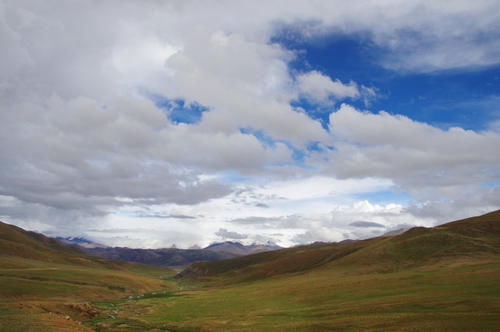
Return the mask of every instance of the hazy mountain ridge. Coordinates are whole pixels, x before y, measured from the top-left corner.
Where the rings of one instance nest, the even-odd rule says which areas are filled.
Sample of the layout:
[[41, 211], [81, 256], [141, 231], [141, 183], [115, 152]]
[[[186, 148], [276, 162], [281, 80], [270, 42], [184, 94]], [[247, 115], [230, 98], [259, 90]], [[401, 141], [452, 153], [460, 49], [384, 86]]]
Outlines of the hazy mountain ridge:
[[202, 249], [220, 253], [229, 253], [233, 255], [241, 256], [263, 252], [281, 249], [283, 248], [271, 242], [264, 244], [256, 244], [244, 245], [238, 242], [227, 241], [225, 242], [213, 243]]
[[108, 247], [93, 242], [83, 238], [55, 238], [63, 243], [71, 245], [81, 249], [89, 254], [102, 257], [109, 259], [120, 260], [148, 264], [168, 266], [181, 266], [190, 264], [199, 261], [215, 261], [268, 251], [280, 249], [282, 248], [272, 243], [244, 245], [238, 242], [233, 242], [229, 241], [211, 244], [205, 248], [201, 249], [184, 249], [172, 248], [150, 249], [137, 249], [125, 247]]

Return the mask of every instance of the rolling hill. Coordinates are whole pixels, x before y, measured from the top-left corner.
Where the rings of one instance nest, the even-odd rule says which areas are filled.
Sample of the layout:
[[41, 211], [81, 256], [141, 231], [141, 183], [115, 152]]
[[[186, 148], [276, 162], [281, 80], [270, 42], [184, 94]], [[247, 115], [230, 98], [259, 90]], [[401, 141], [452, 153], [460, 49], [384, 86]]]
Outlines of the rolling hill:
[[18, 227], [0, 222], [0, 331], [46, 331], [63, 330], [80, 331], [89, 330], [80, 324], [82, 320], [100, 316], [100, 311], [88, 301], [119, 299], [128, 295], [166, 289], [166, 283], [159, 276], [172, 275], [174, 271], [161, 267], [156, 267], [120, 261], [111, 261], [103, 258], [90, 256], [81, 250], [34, 232], [26, 231]]
[[26, 231], [16, 226], [7, 224], [0, 222], [0, 251], [2, 255], [13, 256], [50, 262], [70, 262], [82, 258], [86, 255], [80, 250], [71, 246], [64, 245], [57, 241], [35, 232]]
[[248, 281], [290, 273], [304, 272], [314, 269], [325, 267], [361, 272], [386, 272], [443, 261], [478, 256], [500, 256], [500, 210], [484, 215], [448, 223], [432, 228], [416, 227], [396, 236], [385, 236], [363, 240], [329, 244], [322, 243], [285, 249], [216, 262], [196, 262], [178, 275], [179, 278], [191, 277], [202, 280], [215, 275], [220, 282], [222, 275], [226, 281]]

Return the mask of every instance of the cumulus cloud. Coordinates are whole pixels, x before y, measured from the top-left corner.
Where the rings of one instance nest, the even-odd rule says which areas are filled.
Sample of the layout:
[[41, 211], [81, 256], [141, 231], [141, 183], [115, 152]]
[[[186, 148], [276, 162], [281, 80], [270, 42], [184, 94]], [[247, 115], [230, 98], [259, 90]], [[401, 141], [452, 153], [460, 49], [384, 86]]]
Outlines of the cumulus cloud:
[[[175, 86], [165, 86], [165, 93], [190, 100], [195, 100], [211, 108], [211, 112], [205, 112], [199, 130], [206, 132], [233, 133], [241, 128], [250, 128], [261, 130], [274, 139], [290, 141], [301, 148], [307, 142], [325, 139], [327, 135], [319, 122], [313, 120], [303, 113], [294, 112], [289, 103], [296, 95], [287, 87], [293, 82], [288, 72], [287, 64], [291, 57], [290, 52], [275, 44], [257, 43], [237, 34], [225, 34], [220, 31], [208, 35], [204, 33], [195, 37], [197, 42], [186, 46], [167, 60], [167, 66], [174, 71]], [[300, 131], [296, 130], [297, 126], [301, 127]]]
[[363, 112], [344, 104], [339, 110], [330, 115], [330, 131], [335, 142], [336, 150], [330, 152], [330, 157], [334, 160], [331, 164], [336, 174], [343, 177], [354, 177], [377, 176], [395, 179], [398, 183], [417, 186], [465, 184], [496, 179], [500, 176], [500, 171], [497, 166], [500, 162], [500, 157], [495, 152], [500, 143], [500, 135], [493, 132], [484, 132], [480, 133], [456, 127], [444, 130], [398, 115], [393, 115], [382, 111], [377, 114]]
[[422, 199], [417, 203], [412, 203], [405, 207], [404, 211], [413, 215], [419, 218], [434, 218], [439, 223], [460, 219], [467, 217], [489, 212], [498, 209], [498, 205], [500, 201], [500, 187], [490, 187], [478, 184], [477, 185], [457, 186], [450, 188], [442, 194], [444, 198], [439, 199], [435, 193], [420, 193], [420, 197], [426, 194], [428, 200]]
[[313, 101], [321, 103], [328, 103], [330, 95], [337, 99], [343, 99], [348, 97], [353, 98], [359, 97], [360, 93], [356, 83], [352, 81], [347, 84], [342, 83], [338, 80], [332, 81], [330, 77], [324, 75], [317, 71], [313, 71], [300, 75], [297, 77], [300, 93]]
[[[98, 108], [95, 102], [83, 98], [67, 103], [52, 99], [47, 106], [41, 108], [28, 106], [16, 108], [16, 117], [11, 117], [11, 112], [2, 113], [1, 118], [8, 123], [6, 130], [1, 133], [2, 138], [16, 143], [11, 145], [3, 145], [0, 149], [8, 162], [3, 165], [0, 175], [1, 179], [0, 192], [21, 198], [26, 201], [40, 202], [48, 205], [71, 208], [79, 206], [85, 201], [95, 200], [92, 204], [110, 204], [119, 196], [140, 200], [170, 201], [192, 203], [211, 197], [227, 193], [227, 188], [213, 181], [200, 181], [196, 172], [182, 170], [174, 163], [165, 158], [160, 158], [162, 139], [162, 125], [169, 127], [161, 112], [144, 102], [128, 99], [125, 104], [114, 105], [106, 109]], [[24, 116], [31, 118], [32, 125], [26, 127], [23, 123]]]
[[[374, 204], [365, 200], [342, 204], [332, 200], [324, 209], [315, 211], [310, 208], [302, 209], [298, 206], [293, 209], [282, 209], [271, 205], [271, 209], [278, 214], [274, 216], [252, 215], [226, 221], [226, 224], [234, 228], [243, 229], [251, 235], [248, 236], [252, 239], [257, 232], [263, 233], [272, 238], [274, 242], [286, 246], [308, 243], [317, 241], [336, 242], [348, 239], [366, 238], [382, 234], [386, 230], [400, 229], [404, 225], [434, 226], [438, 220], [433, 216], [416, 216], [399, 204]], [[284, 214], [292, 211], [307, 211], [304, 213]], [[301, 205], [305, 203], [296, 201], [294, 205]], [[360, 219], [372, 221], [360, 221]]]
[[500, 143], [500, 135], [494, 131], [477, 132], [455, 127], [445, 130], [398, 115], [392, 115], [383, 111], [377, 114], [361, 111], [344, 104], [335, 112], [330, 115], [330, 133], [336, 149], [328, 151], [328, 163], [318, 160], [314, 162], [318, 167], [323, 167], [325, 171], [342, 178], [363, 178], [371, 176], [393, 180], [395, 190], [409, 193], [420, 202], [408, 210], [417, 215], [424, 216], [434, 210], [434, 216], [445, 222], [444, 216], [468, 216], [485, 212], [495, 208], [496, 190], [480, 184], [490, 181], [494, 181], [500, 177], [499, 158], [495, 152]]
[[[24, 1], [0, 2], [0, 123], [0, 215], [21, 225], [46, 231], [78, 229], [78, 233], [92, 225], [96, 235], [115, 243], [130, 244], [137, 240], [147, 247], [175, 243], [188, 246], [207, 240], [216, 229], [226, 230], [237, 221], [263, 218], [271, 233], [261, 235], [289, 244], [307, 240], [315, 228], [331, 241], [348, 236], [366, 236], [362, 227], [352, 231], [348, 223], [366, 219], [385, 225], [393, 224], [394, 216], [378, 206], [373, 213], [339, 211], [340, 206], [353, 206], [356, 193], [393, 189], [410, 192], [417, 202], [396, 211], [411, 223], [432, 220], [460, 205], [467, 206], [469, 213], [498, 205], [498, 190], [480, 185], [499, 178], [498, 131], [473, 132], [457, 128], [444, 130], [388, 113], [368, 114], [345, 105], [331, 115], [329, 130], [303, 112], [296, 112], [289, 103], [303, 95], [318, 102], [362, 97], [367, 105], [377, 95], [374, 88], [338, 80], [315, 69], [293, 77], [290, 64], [298, 55], [272, 40], [284, 30], [300, 26], [300, 38], [312, 39], [331, 34], [360, 35], [386, 51], [373, 61], [393, 70], [421, 72], [499, 64], [499, 7], [495, 1], [456, 1], [451, 9], [431, 2], [348, 3], [344, 2], [266, 2], [266, 11], [259, 4], [229, 0], [218, 3], [117, 1], [96, 2]], [[150, 99], [151, 94], [208, 106], [198, 123], [174, 123]], [[149, 206], [175, 207], [172, 213], [150, 212], [143, 233], [131, 232], [105, 238], [103, 229], [136, 229], [137, 220], [123, 212], [126, 208]], [[294, 152], [301, 151], [314, 170], [297, 167]], [[196, 230], [183, 224], [183, 216], [195, 216]], [[306, 150], [313, 141], [323, 148], [321, 154]], [[252, 183], [254, 175], [262, 176], [263, 185]], [[251, 189], [239, 193], [244, 182]], [[308, 211], [318, 211], [319, 216], [304, 214]], [[257, 229], [248, 237], [256, 240]], [[337, 211], [335, 220], [327, 211]]]

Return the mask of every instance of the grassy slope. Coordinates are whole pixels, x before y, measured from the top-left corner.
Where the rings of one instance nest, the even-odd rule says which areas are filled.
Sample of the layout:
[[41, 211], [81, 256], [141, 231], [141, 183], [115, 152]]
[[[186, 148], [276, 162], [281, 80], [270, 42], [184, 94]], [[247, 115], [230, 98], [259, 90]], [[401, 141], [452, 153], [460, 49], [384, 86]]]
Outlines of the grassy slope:
[[193, 278], [204, 282], [227, 283], [249, 281], [290, 273], [297, 273], [319, 268], [347, 269], [354, 273], [377, 272], [386, 272], [431, 264], [443, 260], [448, 260], [470, 256], [477, 257], [498, 257], [500, 253], [500, 210], [485, 215], [453, 222], [433, 228], [415, 227], [400, 235], [391, 237], [379, 237], [366, 240], [343, 243], [309, 245], [216, 262], [200, 262], [193, 264], [187, 269], [181, 273], [182, 277]]
[[500, 329], [500, 228], [500, 211], [487, 215], [447, 224], [433, 229], [415, 228], [400, 236], [389, 238], [379, 238], [343, 244], [306, 246], [250, 256], [221, 262], [197, 264], [186, 273], [192, 278], [182, 278], [180, 282], [185, 290], [166, 296], [135, 299], [130, 302], [114, 304], [121, 309], [115, 320], [102, 320], [98, 323], [112, 330], [167, 328], [170, 330], [176, 328], [207, 330], [274, 331], [358, 330], [362, 329], [387, 331], [414, 330], [450, 331], [463, 330], [491, 331]]
[[[149, 299], [137, 301], [136, 306], [152, 308], [135, 318], [147, 323], [146, 327], [172, 326], [197, 328], [201, 330], [240, 330], [259, 331], [263, 330], [304, 331], [330, 330], [335, 329], [422, 330], [426, 328], [433, 330], [497, 330], [500, 326], [500, 264], [489, 261], [463, 260], [455, 265], [422, 267], [388, 273], [371, 273], [355, 275], [327, 269], [300, 274], [269, 278], [247, 283], [239, 283], [224, 287], [184, 291], [177, 296], [165, 299]], [[127, 313], [134, 311], [136, 307], [130, 306], [123, 311], [123, 315], [130, 317]]]
[[100, 314], [88, 301], [106, 300], [123, 298], [129, 294], [149, 292], [165, 287], [165, 282], [160, 280], [160, 276], [171, 276], [173, 272], [168, 269], [116, 261], [110, 261], [100, 258], [89, 256], [77, 249], [60, 243], [37, 233], [25, 231], [17, 227], [0, 223], [0, 331], [21, 331], [86, 330], [85, 326], [80, 325], [79, 322]]

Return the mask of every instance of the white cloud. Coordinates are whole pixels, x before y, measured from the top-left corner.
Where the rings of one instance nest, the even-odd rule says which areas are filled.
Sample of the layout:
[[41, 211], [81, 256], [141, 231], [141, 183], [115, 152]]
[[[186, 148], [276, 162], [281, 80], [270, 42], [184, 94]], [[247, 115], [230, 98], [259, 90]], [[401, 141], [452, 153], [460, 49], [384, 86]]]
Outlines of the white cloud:
[[300, 92], [313, 101], [321, 103], [328, 103], [330, 95], [336, 98], [336, 99], [355, 98], [360, 96], [360, 92], [355, 82], [351, 81], [347, 85], [338, 80], [332, 81], [330, 77], [324, 75], [317, 71], [312, 71], [307, 73], [299, 75], [297, 78]]
[[158, 80], [173, 73], [169, 70], [166, 65], [167, 60], [179, 50], [176, 47], [165, 43], [157, 39], [143, 40], [139, 40], [134, 44], [130, 44], [129, 40], [121, 47], [119, 43], [113, 50], [110, 60], [117, 83], [127, 84], [133, 87], [140, 85], [146, 85], [151, 84], [151, 80], [156, 79]]
[[[303, 113], [294, 112], [289, 103], [296, 95], [289, 87], [293, 82], [288, 72], [287, 63], [292, 58], [292, 54], [278, 46], [265, 43], [257, 43], [237, 34], [225, 34], [218, 31], [211, 34], [204, 33], [194, 36], [196, 43], [186, 45], [168, 60], [167, 64], [174, 72], [174, 85], [166, 85], [162, 92], [168, 95], [193, 100], [210, 107], [210, 112], [205, 112], [199, 129], [203, 131], [231, 133], [247, 127], [263, 131], [274, 139], [287, 140], [298, 146], [303, 146], [306, 142], [325, 139], [327, 135], [319, 122], [313, 120]], [[295, 130], [300, 126], [301, 130]]]
[[340, 196], [340, 197], [357, 193], [368, 192], [375, 192], [390, 187], [393, 183], [389, 180], [385, 180], [370, 178], [366, 178], [362, 180], [351, 179], [339, 180], [334, 178], [321, 176], [314, 176], [302, 179], [283, 181], [277, 181], [256, 189], [256, 193], [266, 193], [276, 195], [285, 199], [294, 200], [315, 199], [330, 196]]
[[228, 229], [221, 228], [214, 234], [225, 240], [225, 239], [240, 240], [246, 239], [249, 236], [247, 235], [238, 233], [236, 232], [226, 230]]
[[[480, 184], [486, 182], [495, 181], [500, 177], [499, 156], [495, 152], [500, 144], [500, 134], [491, 131], [477, 132], [455, 128], [444, 130], [397, 115], [392, 115], [386, 112], [376, 114], [360, 111], [348, 105], [342, 105], [339, 110], [330, 116], [330, 129], [335, 150], [328, 150], [328, 162], [323, 161], [324, 155], [318, 154], [316, 161], [311, 160], [316, 166], [322, 168], [328, 173], [344, 178], [364, 178], [368, 176], [391, 179], [395, 185], [394, 189], [411, 194], [413, 198], [422, 203], [412, 207], [409, 211], [421, 216], [431, 215], [422, 211], [432, 211], [428, 208], [433, 205], [434, 217], [444, 222], [454, 217], [467, 216], [483, 213], [496, 208], [495, 198], [499, 193], [492, 188]], [[438, 213], [439, 208], [447, 213]]]
[[497, 179], [500, 175], [498, 167], [500, 163], [500, 156], [495, 152], [500, 144], [500, 135], [493, 132], [484, 132], [480, 133], [455, 127], [444, 130], [398, 115], [392, 115], [383, 111], [377, 114], [363, 112], [344, 104], [339, 110], [330, 115], [331, 133], [337, 149], [329, 152], [332, 161], [330, 165], [336, 174], [345, 177], [354, 177], [377, 176], [395, 179], [399, 183], [403, 182], [414, 185], [448, 185], [464, 183], [474, 183]]
[[[379, 213], [388, 207], [355, 206], [355, 193], [390, 189], [393, 183], [417, 198], [415, 206], [393, 208], [403, 221], [426, 220], [459, 205], [468, 206], [467, 214], [496, 205], [499, 191], [479, 184], [499, 178], [498, 133], [488, 131], [480, 133], [454, 128], [446, 131], [399, 116], [363, 113], [345, 106], [331, 116], [331, 134], [303, 112], [295, 112], [289, 104], [301, 93], [322, 102], [330, 98], [365, 98], [367, 103], [377, 94], [374, 88], [336, 80], [314, 70], [293, 79], [289, 64], [297, 55], [270, 41], [281, 30], [293, 27], [304, 28], [301, 38], [314, 38], [327, 34], [365, 35], [368, 41], [391, 51], [376, 61], [391, 69], [419, 72], [499, 64], [498, 39], [500, 7], [495, 1], [459, 1], [450, 6], [427, 2], [285, 2], [168, 2], [118, 1], [96, 2], [24, 1], [0, 1], [0, 123], [0, 194], [7, 198], [1, 202], [3, 217], [43, 231], [84, 231], [91, 226], [98, 230], [124, 230], [108, 241], [130, 245], [138, 241], [144, 246], [189, 245], [214, 240], [218, 228], [249, 235], [248, 242], [261, 235], [289, 244], [319, 229], [329, 239], [344, 239], [343, 223], [362, 219], [387, 225], [393, 218]], [[173, 124], [164, 113], [144, 96], [143, 91], [199, 103], [209, 108], [197, 124]], [[303, 149], [313, 140], [335, 148], [311, 159], [323, 175], [293, 166], [292, 151], [283, 141]], [[122, 216], [121, 209], [134, 207], [141, 210], [146, 204], [171, 209], [165, 215], [204, 215], [195, 220]], [[274, 218], [283, 225], [273, 230], [234, 228], [231, 220], [251, 217]], [[269, 183], [259, 188], [252, 180], [226, 180], [219, 174], [262, 175]], [[250, 128], [278, 141], [271, 148], [252, 135], [240, 133], [240, 128]], [[328, 218], [329, 212], [342, 206], [348, 206], [340, 219]], [[482, 200], [465, 200], [467, 194]], [[450, 203], [436, 203], [445, 196]]]

